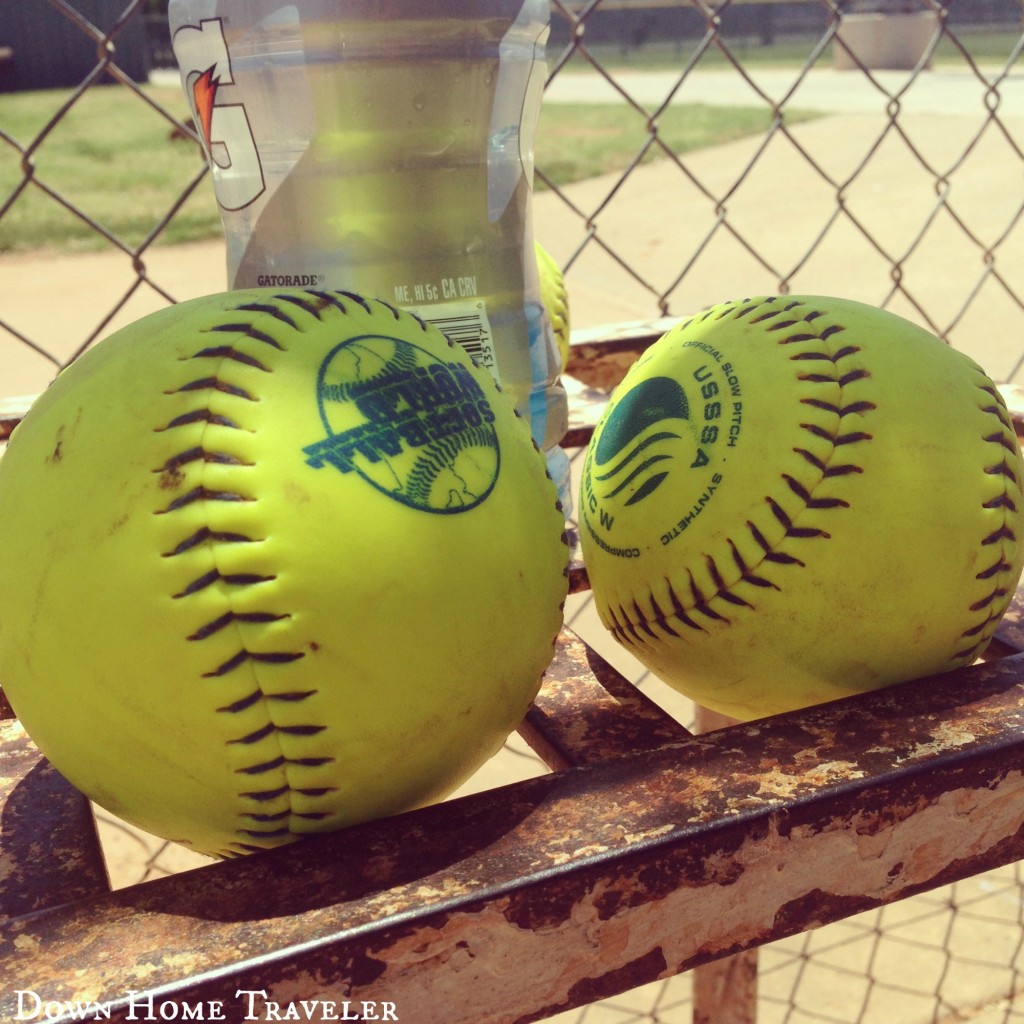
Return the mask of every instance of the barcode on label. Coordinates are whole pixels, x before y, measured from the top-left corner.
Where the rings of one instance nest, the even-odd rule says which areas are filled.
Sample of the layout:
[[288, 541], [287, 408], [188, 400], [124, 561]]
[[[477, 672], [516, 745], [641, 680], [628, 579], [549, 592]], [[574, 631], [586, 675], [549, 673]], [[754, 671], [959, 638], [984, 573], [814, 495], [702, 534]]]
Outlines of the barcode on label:
[[492, 332], [484, 303], [481, 299], [465, 303], [435, 304], [410, 309], [414, 314], [437, 327], [452, 343], [460, 345], [477, 363], [488, 370], [497, 378], [497, 363]]

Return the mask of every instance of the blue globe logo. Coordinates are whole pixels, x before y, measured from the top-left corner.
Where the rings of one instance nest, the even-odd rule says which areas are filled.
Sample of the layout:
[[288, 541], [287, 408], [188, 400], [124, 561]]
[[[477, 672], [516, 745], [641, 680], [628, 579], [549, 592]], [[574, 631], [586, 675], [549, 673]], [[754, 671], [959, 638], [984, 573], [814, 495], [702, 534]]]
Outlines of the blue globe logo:
[[318, 470], [328, 465], [345, 474], [354, 473], [394, 500], [421, 511], [445, 514], [465, 512], [479, 505], [491, 493], [499, 475], [500, 451], [493, 407], [470, 367], [460, 362], [443, 360], [425, 348], [401, 339], [382, 335], [364, 335], [346, 340], [330, 351], [319, 369], [316, 400], [327, 437], [304, 448], [307, 463]]

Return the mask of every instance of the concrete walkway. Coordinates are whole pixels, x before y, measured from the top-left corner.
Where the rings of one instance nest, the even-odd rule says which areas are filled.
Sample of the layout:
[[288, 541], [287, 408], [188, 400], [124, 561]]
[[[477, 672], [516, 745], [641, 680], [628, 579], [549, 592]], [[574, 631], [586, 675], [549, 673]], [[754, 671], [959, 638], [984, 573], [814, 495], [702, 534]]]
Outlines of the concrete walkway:
[[985, 66], [980, 77], [966, 66], [923, 71], [914, 76], [904, 71], [873, 71], [869, 77], [863, 73], [816, 66], [801, 77], [799, 69], [751, 66], [744, 69], [746, 78], [731, 68], [695, 71], [681, 80], [678, 71], [617, 71], [614, 76], [618, 89], [596, 72], [564, 72], [556, 76], [545, 94], [545, 103], [603, 103], [621, 100], [623, 93], [649, 108], [662, 104], [671, 94], [673, 102], [728, 106], [780, 104], [821, 113], [883, 113], [892, 97], [897, 99], [902, 113], [983, 117], [994, 109], [1002, 116], [1024, 116], [1024, 73], [1003, 74], [1001, 69]]

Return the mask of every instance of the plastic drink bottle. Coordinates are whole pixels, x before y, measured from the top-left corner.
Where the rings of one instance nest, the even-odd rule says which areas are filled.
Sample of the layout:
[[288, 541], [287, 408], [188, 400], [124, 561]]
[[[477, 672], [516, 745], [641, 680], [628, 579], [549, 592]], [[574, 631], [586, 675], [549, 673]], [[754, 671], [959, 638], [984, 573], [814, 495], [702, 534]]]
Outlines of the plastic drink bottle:
[[570, 508], [568, 460], [558, 445], [567, 428], [567, 403], [554, 336], [541, 300], [531, 215], [534, 135], [545, 74], [544, 48], [550, 27], [547, 0], [169, 0], [170, 32], [184, 87], [210, 164], [226, 238], [229, 287], [297, 286], [347, 289], [410, 309], [468, 350], [509, 392], [547, 458], [566, 510]]

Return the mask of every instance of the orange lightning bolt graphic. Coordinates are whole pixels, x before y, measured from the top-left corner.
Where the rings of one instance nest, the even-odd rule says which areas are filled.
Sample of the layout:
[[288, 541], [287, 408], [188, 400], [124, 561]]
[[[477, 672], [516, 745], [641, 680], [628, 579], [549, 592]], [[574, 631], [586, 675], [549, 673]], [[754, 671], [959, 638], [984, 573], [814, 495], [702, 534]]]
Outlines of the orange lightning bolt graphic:
[[214, 76], [215, 64], [202, 73], [194, 82], [192, 88], [195, 109], [199, 118], [200, 124], [207, 149], [211, 147], [211, 129], [213, 109], [219, 82]]

